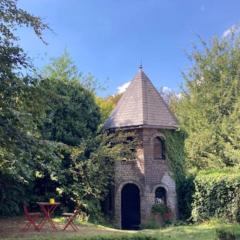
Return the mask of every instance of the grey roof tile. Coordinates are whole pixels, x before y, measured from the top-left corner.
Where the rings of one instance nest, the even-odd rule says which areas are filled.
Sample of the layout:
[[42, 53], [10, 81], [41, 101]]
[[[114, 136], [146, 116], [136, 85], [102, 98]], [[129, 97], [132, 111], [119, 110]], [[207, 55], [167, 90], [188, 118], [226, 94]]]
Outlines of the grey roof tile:
[[147, 127], [175, 129], [179, 126], [176, 119], [169, 109], [167, 105], [162, 98], [159, 93], [153, 85], [142, 69], [140, 68], [138, 72], [125, 92], [117, 104], [117, 105], [106, 122], [105, 123], [105, 129], [121, 128], [126, 127]]

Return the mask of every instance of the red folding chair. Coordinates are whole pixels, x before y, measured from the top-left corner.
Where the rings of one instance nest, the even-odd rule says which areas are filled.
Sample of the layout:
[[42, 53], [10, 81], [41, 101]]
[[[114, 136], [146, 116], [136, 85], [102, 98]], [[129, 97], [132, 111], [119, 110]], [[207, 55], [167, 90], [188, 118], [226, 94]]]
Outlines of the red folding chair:
[[40, 219], [41, 215], [41, 213], [39, 212], [29, 212], [28, 208], [26, 204], [25, 203], [23, 207], [24, 209], [24, 214], [27, 221], [25, 225], [22, 229], [22, 231], [28, 231], [30, 229], [31, 225], [34, 227], [34, 230], [39, 230], [37, 223], [38, 219]]
[[72, 213], [63, 213], [63, 215], [61, 215], [67, 219], [67, 222], [63, 229], [64, 230], [66, 230], [68, 226], [71, 226], [75, 232], [76, 230], [77, 232], [78, 228], [76, 224], [74, 224], [74, 221], [79, 212], [78, 210], [74, 210], [74, 212]]

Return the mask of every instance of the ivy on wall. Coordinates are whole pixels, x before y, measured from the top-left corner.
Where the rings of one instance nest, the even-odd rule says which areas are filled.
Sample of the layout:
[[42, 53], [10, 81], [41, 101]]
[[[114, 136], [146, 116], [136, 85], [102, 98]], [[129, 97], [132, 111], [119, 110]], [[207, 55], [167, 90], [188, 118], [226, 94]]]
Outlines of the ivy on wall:
[[184, 134], [182, 131], [178, 130], [163, 130], [163, 134], [164, 134], [166, 140], [165, 141], [166, 151], [168, 158], [170, 167], [173, 173], [173, 176], [176, 181], [177, 184], [183, 180], [185, 176], [184, 164], [185, 162], [184, 143]]
[[184, 145], [185, 133], [180, 130], [163, 130], [163, 134], [165, 135], [166, 143], [165, 141], [167, 156], [168, 156], [169, 164], [171, 170], [173, 174], [173, 178], [175, 179], [176, 183], [177, 196], [178, 204], [178, 217], [182, 220], [186, 220], [191, 218], [192, 204], [193, 198], [192, 198], [194, 191], [194, 176], [190, 175], [186, 173], [185, 158]]

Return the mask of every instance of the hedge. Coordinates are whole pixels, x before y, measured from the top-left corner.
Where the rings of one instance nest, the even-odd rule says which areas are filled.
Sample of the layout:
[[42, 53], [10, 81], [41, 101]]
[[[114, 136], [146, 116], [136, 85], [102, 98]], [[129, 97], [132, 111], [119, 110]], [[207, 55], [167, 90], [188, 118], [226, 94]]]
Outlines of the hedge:
[[239, 169], [223, 169], [225, 170], [213, 171], [205, 171], [199, 172], [194, 181], [195, 187], [195, 192], [193, 197], [192, 212], [192, 217], [194, 221], [199, 221], [206, 220], [212, 217], [223, 218], [230, 221], [235, 221], [240, 222], [240, 173]]

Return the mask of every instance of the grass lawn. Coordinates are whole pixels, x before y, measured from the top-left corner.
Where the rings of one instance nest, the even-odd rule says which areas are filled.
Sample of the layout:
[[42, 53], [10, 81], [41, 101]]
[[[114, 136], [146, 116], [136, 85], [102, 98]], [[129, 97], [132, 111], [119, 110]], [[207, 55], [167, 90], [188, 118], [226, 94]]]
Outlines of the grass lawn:
[[198, 240], [214, 240], [216, 237], [216, 229], [227, 229], [231, 231], [233, 231], [240, 234], [240, 225], [238, 224], [233, 224], [221, 223], [218, 221], [209, 221], [211, 222], [195, 225], [181, 226], [169, 227], [164, 229], [158, 230], [145, 230], [141, 231], [144, 232], [148, 234], [151, 234], [159, 239], [164, 240], [193, 240], [191, 239]]
[[[236, 232], [240, 234], [240, 224], [231, 224], [223, 223], [219, 221], [212, 221], [205, 223], [196, 225], [178, 226], [172, 226], [161, 229], [134, 231], [124, 231], [106, 227], [99, 225], [87, 224], [83, 224], [79, 225], [79, 231], [75, 232], [70, 229], [64, 232], [60, 230], [56, 232], [52, 232], [47, 226], [40, 232], [33, 231], [25, 233], [21, 232], [20, 229], [23, 223], [23, 218], [9, 218], [5, 219], [0, 219], [0, 239], [41, 239], [72, 239], [76, 240], [83, 236], [110, 235], [114, 236], [124, 234], [144, 234], [153, 236], [160, 240], [192, 240], [190, 239], [199, 240], [214, 240], [216, 236], [216, 228], [223, 228], [232, 229]], [[61, 229], [63, 226], [61, 222], [57, 224], [58, 229]]]

